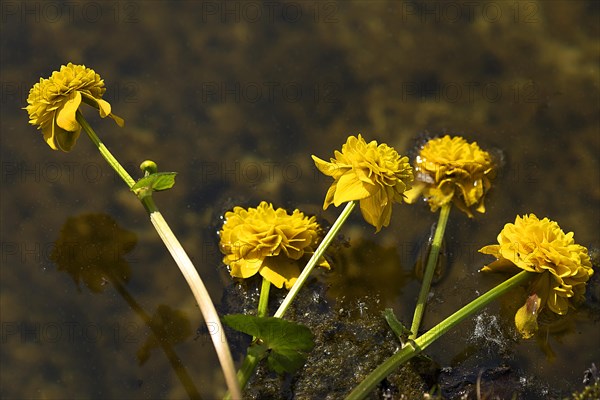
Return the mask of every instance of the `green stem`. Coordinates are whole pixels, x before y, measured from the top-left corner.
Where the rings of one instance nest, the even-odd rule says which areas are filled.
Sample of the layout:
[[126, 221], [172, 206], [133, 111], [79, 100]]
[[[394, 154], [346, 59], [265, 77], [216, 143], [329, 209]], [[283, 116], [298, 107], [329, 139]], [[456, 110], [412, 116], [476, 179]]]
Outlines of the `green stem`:
[[323, 239], [317, 248], [293, 286], [276, 312], [274, 317], [281, 318], [285, 313], [293, 300], [305, 282], [312, 270], [323, 255], [325, 251], [332, 241], [349, 215], [356, 205], [358, 201], [350, 201], [343, 210]]
[[259, 317], [266, 317], [268, 314], [268, 301], [270, 288], [271, 284], [270, 281], [263, 277], [262, 282], [261, 290], [259, 300], [257, 315]]
[[[341, 227], [357, 203], [356, 201], [350, 201], [339, 216], [321, 242], [310, 259], [295, 283], [276, 312], [274, 317], [281, 318], [316, 265], [323, 255], [325, 251], [339, 231]], [[238, 373], [238, 377], [239, 383], [242, 389], [244, 388], [253, 373], [260, 359], [248, 351], [242, 365]], [[265, 280], [263, 277], [263, 286], [261, 290], [258, 315], [261, 316], [261, 303], [268, 301], [263, 299], [263, 295], [265, 286]], [[226, 399], [230, 398], [228, 395]]]
[[135, 183], [135, 181], [121, 165], [112, 154], [105, 146], [101, 141], [87, 121], [85, 119], [82, 113], [78, 109], [76, 113], [76, 118], [77, 122], [81, 125], [97, 148], [108, 163], [123, 180], [127, 185], [130, 189]]
[[[150, 193], [143, 191], [138, 197], [149, 214], [151, 222], [180, 269], [188, 285], [191, 289], [207, 326], [216, 328], [217, 334], [212, 334], [211, 338], [217, 354], [229, 391], [235, 399], [241, 399], [241, 391], [239, 386], [233, 361], [228, 343], [224, 335], [224, 330], [217, 312], [207, 290], [194, 265], [156, 206]], [[136, 183], [100, 140], [78, 109], [76, 118], [105, 159], [130, 188]]]
[[476, 299], [472, 301], [431, 329], [390, 357], [380, 365], [363, 380], [346, 398], [346, 400], [357, 400], [365, 398], [381, 381], [401, 365], [422, 351], [456, 325], [469, 316], [477, 312], [494, 300], [525, 281], [536, 274], [528, 271], [523, 271], [518, 274], [508, 279], [495, 287]]
[[[252, 375], [260, 359], [256, 357], [251, 354], [247, 354], [240, 369], [238, 373], [238, 377], [239, 383], [242, 389], [244, 388]], [[231, 397], [226, 397], [229, 398]]]
[[[238, 381], [241, 388], [243, 390], [253, 373], [258, 363], [262, 358], [252, 354], [249, 347], [246, 353], [246, 355], [240, 368], [237, 374]], [[264, 276], [262, 279], [262, 283], [257, 314], [258, 317], [266, 317], [268, 314], [268, 300], [271, 283]], [[230, 399], [229, 392], [225, 398], [226, 400]], [[256, 338], [253, 338], [251, 346], [253, 345]]]
[[[267, 352], [257, 355], [252, 353], [249, 346], [246, 356], [243, 361], [242, 365], [239, 370], [237, 375], [240, 386], [242, 389], [245, 388], [250, 378], [253, 374], [259, 362], [263, 359]], [[226, 394], [225, 400], [230, 400], [231, 398], [230, 392]], [[253, 346], [254, 344], [249, 345]]]
[[425, 270], [422, 283], [414, 313], [409, 339], [414, 340], [417, 336], [420, 325], [425, 309], [426, 304], [439, 254], [452, 203], [446, 203], [441, 208], [439, 217]]

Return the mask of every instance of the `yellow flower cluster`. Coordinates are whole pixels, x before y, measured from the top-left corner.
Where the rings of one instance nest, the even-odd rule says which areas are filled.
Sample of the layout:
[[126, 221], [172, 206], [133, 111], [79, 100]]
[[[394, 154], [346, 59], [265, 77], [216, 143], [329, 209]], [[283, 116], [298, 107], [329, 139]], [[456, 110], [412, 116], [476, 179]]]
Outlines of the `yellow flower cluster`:
[[350, 136], [342, 147], [342, 152], [335, 151], [335, 157], [327, 162], [313, 155], [312, 157], [318, 169], [324, 174], [333, 178], [334, 182], [327, 192], [323, 207], [325, 210], [332, 202], [336, 207], [345, 202], [359, 199], [362, 214], [366, 221], [376, 227], [377, 232], [384, 226], [388, 226], [390, 221], [393, 203], [401, 203], [404, 197], [403, 193], [411, 187], [414, 176], [407, 157], [401, 157], [396, 150], [385, 144], [378, 145], [376, 141], [366, 142], [359, 133], [358, 137]]
[[[225, 222], [220, 233], [220, 248], [224, 255], [223, 262], [230, 267], [230, 273], [233, 277], [248, 278], [258, 273], [280, 289], [285, 284], [286, 288], [290, 290], [300, 273], [300, 269], [297, 260], [301, 259], [304, 255], [312, 253], [320, 237], [321, 230], [314, 217], [307, 217], [297, 209], [290, 215], [282, 208], [274, 209], [272, 204], [262, 201], [258, 207], [245, 209], [241, 207], [235, 207], [232, 212], [225, 213]], [[323, 262], [319, 265], [329, 268], [327, 262]]]
[[469, 143], [462, 137], [451, 137], [447, 135], [443, 137], [430, 140], [423, 146], [415, 161], [415, 170], [416, 182], [413, 189], [406, 193], [409, 202], [414, 202], [422, 194], [428, 202], [432, 211], [435, 211], [446, 203], [452, 202], [470, 217], [472, 217], [471, 206], [481, 213], [485, 213], [484, 198], [490, 187], [494, 168], [490, 154], [479, 147], [476, 142]]
[[566, 314], [570, 305], [583, 301], [587, 282], [593, 273], [592, 265], [586, 248], [574, 242], [573, 232], [565, 234], [557, 223], [546, 218], [540, 220], [533, 214], [517, 217], [515, 222], [506, 224], [497, 239], [499, 244], [486, 246], [478, 251], [495, 256], [498, 259], [482, 269], [482, 271], [499, 271], [516, 272], [523, 270], [539, 273], [533, 280], [530, 286], [530, 292], [539, 298], [539, 309], [541, 310], [546, 306], [553, 312], [560, 315]]
[[45, 140], [52, 149], [68, 152], [73, 148], [80, 134], [81, 127], [76, 118], [76, 113], [82, 101], [98, 109], [101, 117], [111, 116], [121, 127], [124, 121], [111, 113], [111, 105], [101, 98], [105, 91], [104, 82], [94, 70], [87, 68], [83, 65], [76, 65], [69, 63], [60, 67], [60, 71], [54, 71], [49, 79], [42, 79], [31, 88], [27, 101], [29, 106], [25, 107], [29, 115], [31, 125], [37, 125], [42, 131]]

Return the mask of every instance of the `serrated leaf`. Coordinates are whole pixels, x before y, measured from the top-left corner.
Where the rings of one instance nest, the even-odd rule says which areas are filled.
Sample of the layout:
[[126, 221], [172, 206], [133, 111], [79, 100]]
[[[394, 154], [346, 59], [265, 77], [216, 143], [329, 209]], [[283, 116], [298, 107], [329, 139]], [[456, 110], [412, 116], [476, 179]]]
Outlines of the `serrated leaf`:
[[157, 173], [151, 174], [140, 179], [132, 186], [131, 190], [137, 193], [138, 192], [143, 189], [149, 189], [152, 191], [160, 191], [164, 190], [169, 189], [174, 186], [175, 180], [176, 172], [161, 172]]
[[307, 354], [314, 346], [312, 334], [307, 326], [273, 317], [261, 317], [239, 314], [223, 316], [223, 322], [234, 329], [259, 339], [259, 344], [252, 345], [249, 350], [258, 355], [267, 353], [267, 365], [274, 371], [281, 374], [285, 372], [294, 372], [304, 364]]

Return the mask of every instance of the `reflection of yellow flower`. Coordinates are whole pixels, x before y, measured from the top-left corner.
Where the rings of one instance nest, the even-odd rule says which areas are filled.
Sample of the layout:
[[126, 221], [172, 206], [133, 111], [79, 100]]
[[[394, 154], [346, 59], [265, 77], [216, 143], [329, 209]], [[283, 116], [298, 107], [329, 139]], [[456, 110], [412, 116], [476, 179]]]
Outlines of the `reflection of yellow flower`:
[[85, 214], [80, 216], [67, 218], [49, 258], [56, 263], [59, 271], [64, 271], [70, 274], [77, 284], [83, 282], [92, 292], [102, 292], [107, 286], [105, 285], [107, 281], [127, 282], [131, 274], [131, 268], [124, 256], [133, 250], [137, 241], [136, 235], [132, 232], [122, 229], [112, 217], [102, 214]]
[[98, 109], [101, 117], [111, 116], [121, 127], [124, 121], [111, 113], [111, 105], [101, 98], [105, 91], [104, 82], [93, 70], [81, 65], [76, 65], [69, 63], [65, 66], [61, 66], [60, 71], [54, 71], [49, 79], [42, 79], [32, 87], [29, 93], [27, 110], [30, 118], [30, 124], [39, 126], [48, 145], [53, 149], [67, 152], [71, 150], [80, 134], [81, 126], [76, 120], [76, 113], [82, 101]]
[[[247, 278], [259, 273], [280, 289], [285, 284], [287, 289], [291, 288], [299, 275], [300, 271], [297, 261], [308, 253], [312, 253], [320, 235], [320, 229], [314, 217], [305, 217], [303, 213], [296, 209], [290, 216], [283, 208], [274, 209], [272, 205], [264, 201], [256, 208], [249, 208], [235, 207], [232, 212], [225, 213], [225, 222], [220, 233], [221, 250], [225, 255], [223, 260], [230, 268], [231, 276], [242, 278]], [[328, 267], [325, 261], [322, 266]]]
[[546, 218], [540, 220], [533, 214], [517, 217], [514, 224], [508, 222], [498, 236], [498, 245], [491, 245], [483, 247], [480, 252], [494, 256], [498, 259], [482, 269], [482, 271], [499, 271], [518, 272], [518, 269], [539, 273], [533, 280], [530, 287], [530, 292], [538, 296], [540, 300], [539, 306], [540, 310], [547, 306], [553, 312], [560, 315], [566, 314], [570, 305], [583, 301], [587, 282], [593, 273], [591, 262], [586, 248], [574, 242], [572, 232], [566, 234], [562, 231], [557, 223]]
[[151, 350], [165, 346], [174, 345], [184, 342], [191, 336], [193, 332], [189, 318], [182, 311], [175, 309], [161, 303], [155, 311], [152, 316], [146, 323], [151, 330], [153, 334], [148, 336], [142, 346], [138, 348], [137, 353], [138, 362], [141, 365], [145, 364], [151, 356]]
[[330, 158], [331, 162], [327, 162], [313, 155], [312, 157], [318, 169], [323, 173], [334, 178], [334, 182], [327, 192], [323, 208], [326, 209], [332, 202], [336, 207], [345, 202], [359, 199], [362, 214], [366, 221], [376, 227], [378, 232], [382, 226], [388, 226], [390, 221], [393, 203], [402, 201], [404, 191], [410, 188], [413, 180], [413, 173], [407, 157], [402, 157], [391, 147], [385, 144], [378, 145], [376, 141], [371, 141], [368, 145], [359, 133], [358, 137], [350, 136], [342, 147], [342, 152], [334, 151], [335, 158]]
[[462, 137], [451, 137], [447, 135], [443, 137], [430, 140], [424, 145], [416, 159], [415, 168], [416, 182], [413, 189], [406, 193], [409, 202], [413, 202], [422, 194], [428, 202], [433, 212], [445, 204], [451, 201], [469, 216], [473, 216], [470, 209], [473, 205], [478, 212], [485, 213], [484, 198], [491, 185], [490, 180], [494, 170], [490, 155], [479, 147], [476, 142], [469, 143]]

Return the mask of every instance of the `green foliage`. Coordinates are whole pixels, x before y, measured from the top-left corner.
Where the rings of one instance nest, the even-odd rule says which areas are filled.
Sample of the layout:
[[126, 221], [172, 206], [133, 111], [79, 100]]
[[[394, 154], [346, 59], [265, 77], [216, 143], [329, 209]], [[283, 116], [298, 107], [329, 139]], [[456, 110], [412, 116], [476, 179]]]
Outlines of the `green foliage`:
[[407, 328], [399, 321], [391, 308], [387, 308], [381, 313], [390, 327], [395, 334], [398, 338], [403, 346], [407, 342], [408, 338], [411, 334], [411, 330]]
[[223, 316], [223, 322], [235, 330], [251, 335], [255, 338], [248, 351], [250, 355], [259, 358], [267, 357], [267, 364], [270, 369], [280, 374], [287, 372], [292, 373], [302, 367], [308, 354], [314, 346], [313, 336], [308, 327], [300, 324], [273, 317], [260, 317], [238, 314]]
[[140, 179], [132, 186], [131, 190], [137, 195], [143, 191], [149, 192], [158, 191], [169, 189], [174, 186], [175, 180], [176, 172], [161, 172], [150, 174]]

